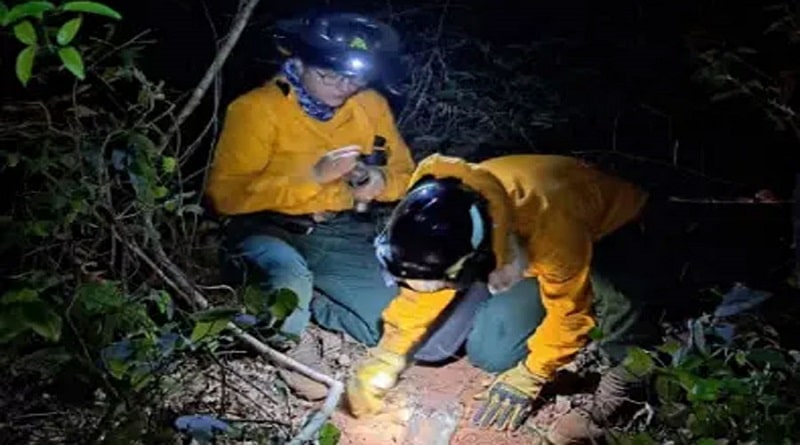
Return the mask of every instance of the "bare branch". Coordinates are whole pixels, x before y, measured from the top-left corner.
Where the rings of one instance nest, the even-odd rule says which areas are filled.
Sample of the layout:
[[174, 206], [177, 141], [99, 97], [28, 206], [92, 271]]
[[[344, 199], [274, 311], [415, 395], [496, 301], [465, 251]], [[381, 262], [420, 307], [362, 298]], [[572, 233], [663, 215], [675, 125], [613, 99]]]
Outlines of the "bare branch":
[[233, 24], [224, 44], [222, 45], [213, 62], [193, 92], [189, 100], [181, 110], [177, 117], [175, 124], [170, 129], [163, 138], [161, 142], [159, 151], [163, 151], [184, 122], [194, 111], [200, 103], [208, 88], [221, 69], [230, 53], [237, 42], [248, 22], [255, 8], [261, 0], [241, 0], [240, 4], [241, 8], [233, 20]]

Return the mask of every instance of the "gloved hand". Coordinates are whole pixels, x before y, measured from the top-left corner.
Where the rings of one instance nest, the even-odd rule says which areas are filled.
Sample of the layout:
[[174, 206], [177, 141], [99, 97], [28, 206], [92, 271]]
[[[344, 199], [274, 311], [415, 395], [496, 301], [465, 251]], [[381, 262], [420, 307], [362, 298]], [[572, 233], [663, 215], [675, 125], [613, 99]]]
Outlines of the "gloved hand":
[[363, 167], [369, 176], [369, 180], [363, 185], [353, 188], [352, 192], [355, 200], [362, 202], [368, 202], [373, 200], [383, 192], [386, 186], [386, 182], [383, 173], [376, 167], [366, 166], [368, 167]]
[[478, 409], [472, 419], [473, 426], [488, 427], [495, 426], [498, 430], [515, 429], [519, 428], [531, 412], [533, 403], [539, 395], [547, 380], [530, 372], [522, 361], [517, 366], [499, 375], [485, 393], [480, 396], [484, 401]]
[[355, 417], [374, 414], [380, 411], [383, 406], [383, 398], [388, 391], [396, 385], [400, 373], [405, 369], [407, 362], [405, 357], [400, 355], [383, 350], [379, 347], [370, 351], [369, 355], [356, 369], [355, 375], [349, 380], [346, 392], [351, 413]]
[[317, 161], [312, 170], [314, 180], [321, 184], [325, 184], [341, 178], [351, 172], [357, 165], [360, 152], [360, 147], [356, 145], [351, 145], [328, 152]]

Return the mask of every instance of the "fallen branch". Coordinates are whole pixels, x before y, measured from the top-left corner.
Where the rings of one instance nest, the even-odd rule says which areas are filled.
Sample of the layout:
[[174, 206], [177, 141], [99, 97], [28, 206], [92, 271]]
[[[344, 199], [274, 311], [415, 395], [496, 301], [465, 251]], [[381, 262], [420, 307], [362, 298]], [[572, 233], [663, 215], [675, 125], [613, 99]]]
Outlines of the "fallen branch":
[[200, 103], [210, 85], [221, 69], [230, 53], [237, 42], [256, 6], [261, 0], [241, 0], [240, 4], [243, 5], [233, 20], [233, 24], [227, 37], [206, 73], [194, 90], [190, 98], [181, 110], [177, 117], [175, 122], [164, 136], [159, 147], [159, 152], [163, 151], [169, 142], [185, 121], [194, 111]]
[[[274, 363], [298, 372], [315, 381], [322, 383], [328, 387], [328, 393], [321, 407], [294, 438], [290, 441], [288, 445], [299, 445], [305, 442], [313, 440], [314, 436], [336, 409], [344, 389], [342, 382], [319, 372], [269, 347], [234, 324], [230, 321], [226, 327], [238, 338], [266, 357]], [[156, 254], [155, 261], [134, 242], [121, 236], [120, 232], [112, 226], [112, 234], [116, 238], [147, 264], [171, 287], [191, 304], [202, 309], [209, 307], [208, 300], [194, 287], [175, 264], [164, 253], [157, 241], [152, 243]]]
[[280, 365], [297, 371], [311, 379], [324, 384], [328, 386], [329, 390], [322, 406], [312, 417], [296, 436], [287, 445], [299, 445], [312, 440], [317, 432], [325, 423], [336, 408], [344, 389], [342, 382], [338, 381], [270, 348], [255, 338], [243, 331], [233, 323], [228, 323], [228, 329], [234, 332], [236, 336], [251, 345], [255, 349]]

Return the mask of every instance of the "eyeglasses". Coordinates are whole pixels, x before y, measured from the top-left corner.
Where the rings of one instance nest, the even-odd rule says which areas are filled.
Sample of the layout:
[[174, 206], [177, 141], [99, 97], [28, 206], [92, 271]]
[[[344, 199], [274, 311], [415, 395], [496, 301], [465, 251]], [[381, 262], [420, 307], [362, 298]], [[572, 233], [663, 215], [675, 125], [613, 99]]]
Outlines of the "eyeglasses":
[[316, 69], [314, 71], [319, 78], [322, 84], [326, 86], [338, 86], [342, 84], [360, 89], [366, 87], [368, 81], [362, 78], [344, 75], [331, 71]]

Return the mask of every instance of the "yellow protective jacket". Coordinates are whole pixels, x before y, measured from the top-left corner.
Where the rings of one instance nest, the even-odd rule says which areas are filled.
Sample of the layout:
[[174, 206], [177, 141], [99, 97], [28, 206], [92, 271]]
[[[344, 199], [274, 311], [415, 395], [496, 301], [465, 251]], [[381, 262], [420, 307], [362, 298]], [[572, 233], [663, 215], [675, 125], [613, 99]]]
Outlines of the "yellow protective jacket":
[[386, 100], [374, 90], [365, 90], [353, 96], [337, 111], [332, 119], [324, 122], [316, 120], [306, 114], [299, 105], [295, 94], [283, 77], [277, 76], [266, 84], [239, 97], [229, 105], [210, 171], [207, 193], [216, 211], [224, 215], [242, 214], [268, 210], [294, 215], [351, 209], [354, 204], [351, 191], [343, 179], [322, 185], [312, 180], [312, 168], [319, 159], [328, 152], [351, 144], [359, 145], [365, 154], [372, 152], [375, 135], [384, 136], [389, 160], [383, 169], [387, 182], [386, 190], [378, 197], [377, 201], [396, 201], [402, 197], [414, 167], [409, 149], [396, 128], [394, 118]]
[[[594, 169], [575, 158], [551, 155], [518, 155], [499, 157], [477, 164], [470, 164], [460, 159], [436, 154], [421, 161], [409, 184], [428, 174], [438, 177], [456, 176], [483, 194], [489, 202], [493, 223], [494, 249], [500, 266], [511, 262], [508, 232], [516, 233], [522, 240], [527, 252], [529, 266], [524, 276], [538, 278], [543, 303], [547, 313], [540, 326], [528, 340], [529, 354], [525, 362], [530, 372], [550, 379], [557, 369], [572, 360], [575, 354], [586, 342], [588, 333], [596, 325], [591, 309], [590, 267], [593, 243], [605, 235], [636, 218], [647, 199], [647, 193], [632, 184]], [[413, 348], [439, 314], [453, 299], [455, 292], [450, 290], [429, 294], [420, 294], [404, 288], [383, 314], [385, 330], [380, 347], [405, 356]]]

